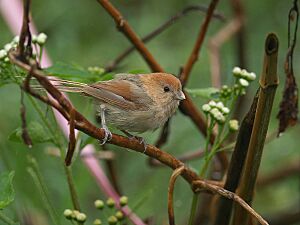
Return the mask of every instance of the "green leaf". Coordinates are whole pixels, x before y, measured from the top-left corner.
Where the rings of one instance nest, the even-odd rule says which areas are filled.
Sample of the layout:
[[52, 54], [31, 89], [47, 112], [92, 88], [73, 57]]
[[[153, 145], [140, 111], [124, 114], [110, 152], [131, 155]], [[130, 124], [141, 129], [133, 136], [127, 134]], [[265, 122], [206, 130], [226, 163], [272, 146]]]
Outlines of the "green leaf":
[[10, 171], [12, 172], [4, 172], [0, 174], [0, 210], [5, 208], [7, 206], [14, 200], [15, 194], [13, 187], [12, 181], [14, 176], [15, 171]]
[[50, 75], [58, 77], [62, 79], [71, 80], [87, 83], [95, 82], [103, 80], [103, 76], [107, 74], [100, 75], [91, 73], [87, 70], [79, 66], [74, 64], [70, 64], [62, 62], [55, 62], [53, 66], [46, 68], [45, 71]]
[[127, 72], [130, 74], [142, 74], [149, 73], [145, 70], [141, 69], [134, 69], [136, 70], [131, 70]]
[[219, 89], [211, 87], [207, 88], [193, 89], [189, 89], [185, 88], [186, 91], [194, 97], [200, 97], [209, 99], [214, 98], [218, 98], [219, 96], [219, 91], [220, 93]]
[[[27, 127], [29, 135], [34, 144], [39, 143], [51, 142], [52, 140], [49, 136], [45, 129], [40, 123], [33, 121], [29, 123]], [[10, 134], [9, 139], [10, 140], [15, 142], [19, 142], [23, 143], [22, 134], [22, 128], [18, 128]]]

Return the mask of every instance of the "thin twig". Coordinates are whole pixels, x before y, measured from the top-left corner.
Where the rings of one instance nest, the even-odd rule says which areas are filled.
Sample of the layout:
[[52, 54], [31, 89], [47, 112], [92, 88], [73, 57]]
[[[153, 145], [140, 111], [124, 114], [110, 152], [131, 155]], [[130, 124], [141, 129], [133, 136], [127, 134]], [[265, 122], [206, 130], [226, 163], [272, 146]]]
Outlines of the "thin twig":
[[69, 141], [67, 155], [66, 154], [65, 162], [66, 166], [69, 166], [71, 164], [73, 155], [75, 150], [76, 143], [75, 130], [75, 113], [73, 109], [70, 112], [69, 129]]
[[[191, 12], [196, 11], [206, 12], [207, 11], [207, 7], [199, 5], [190, 5], [192, 6], [188, 6], [166, 21], [161, 25], [142, 38], [142, 42], [146, 43], [148, 42], [160, 34], [184, 16]], [[105, 67], [105, 71], [110, 72], [114, 70], [125, 58], [135, 50], [135, 46], [131, 46], [125, 50], [111, 62]], [[219, 13], [215, 13], [214, 12], [213, 17], [222, 21], [226, 21], [223, 15]]]
[[260, 188], [273, 184], [273, 183], [282, 181], [291, 177], [292, 176], [299, 176], [300, 172], [300, 166], [299, 159], [296, 160], [291, 162], [285, 163], [284, 167], [279, 169], [274, 170], [272, 173], [266, 175], [260, 176], [258, 178], [257, 184], [259, 188]]
[[25, 144], [30, 148], [32, 147], [32, 141], [28, 132], [26, 118], [26, 110], [24, 102], [24, 93], [22, 89], [21, 92], [21, 102], [20, 111], [22, 127], [22, 138]]
[[168, 209], [169, 221], [169, 225], [175, 225], [174, 209], [173, 206], [173, 195], [175, 184], [177, 177], [181, 174], [184, 169], [184, 166], [182, 166], [174, 170], [172, 174], [169, 182], [168, 195]]
[[202, 45], [211, 19], [214, 11], [219, 0], [212, 0], [210, 3], [209, 8], [208, 6], [207, 14], [203, 23], [201, 26], [200, 31], [199, 33], [193, 49], [191, 55], [190, 55], [188, 60], [183, 68], [182, 72], [180, 76], [180, 80], [181, 80], [183, 86], [185, 86], [186, 82], [187, 82], [188, 78], [193, 66], [197, 60], [198, 58], [199, 52]]
[[198, 180], [200, 181], [194, 181], [192, 185], [193, 185], [193, 189], [196, 193], [197, 192], [203, 188], [209, 190], [222, 196], [232, 200], [236, 202], [242, 207], [251, 215], [257, 219], [260, 223], [262, 225], [268, 225], [268, 222], [263, 219], [257, 212], [240, 197], [234, 193], [224, 189], [224, 188], [202, 181]]

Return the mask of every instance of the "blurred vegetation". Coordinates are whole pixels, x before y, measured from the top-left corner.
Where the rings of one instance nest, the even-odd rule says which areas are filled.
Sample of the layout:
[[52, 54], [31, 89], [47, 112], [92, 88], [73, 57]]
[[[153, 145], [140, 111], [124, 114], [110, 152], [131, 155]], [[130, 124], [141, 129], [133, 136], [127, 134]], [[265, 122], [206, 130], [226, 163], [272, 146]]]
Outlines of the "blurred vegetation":
[[[47, 51], [54, 62], [67, 62], [86, 68], [90, 66], [104, 66], [131, 44], [116, 29], [113, 21], [96, 1], [32, 1], [32, 17], [39, 31], [48, 34]], [[61, 222], [66, 223], [62, 215], [65, 208], [71, 208], [71, 202], [61, 161], [44, 153], [51, 144], [35, 144], [30, 150], [23, 144], [8, 140], [9, 135], [20, 126], [20, 89], [15, 85], [7, 85], [0, 88], [0, 172], [15, 170], [15, 175], [13, 183], [16, 195], [12, 206], [3, 211], [12, 218], [18, 218], [23, 213], [30, 213], [41, 221], [49, 220], [33, 181], [27, 171], [28, 163], [27, 154], [36, 157], [55, 207], [60, 214]], [[115, 163], [122, 190], [130, 199], [129, 205], [134, 208], [142, 199], [142, 203], [135, 211], [141, 218], [154, 217], [156, 224], [167, 224], [167, 195], [168, 183], [172, 170], [164, 168], [151, 168], [147, 163], [147, 158], [143, 155], [110, 146], [116, 156]], [[278, 74], [281, 82], [276, 95], [269, 131], [276, 131], [278, 124], [276, 118], [282, 94], [284, 75], [283, 63], [287, 48], [287, 15], [292, 1], [267, 0], [263, 1], [243, 1], [246, 18], [246, 46], [247, 69], [256, 72], [259, 76], [262, 66], [264, 40], [268, 32], [274, 32], [278, 35], [280, 42]], [[167, 72], [177, 74], [189, 55], [200, 27], [204, 14], [199, 12], [192, 12], [146, 45]], [[187, 0], [158, 1], [116, 0], [114, 3], [139, 35], [143, 36], [185, 7], [191, 4], [199, 4], [199, 1]], [[256, 194], [254, 208], [264, 216], [273, 215], [299, 206], [299, 177], [291, 177], [259, 190]], [[299, 159], [300, 128], [297, 126], [290, 129], [282, 136], [266, 145], [261, 166], [260, 175], [266, 175], [277, 169], [287, 167], [292, 160]], [[196, 150], [204, 146], [204, 139], [189, 119], [178, 112], [171, 123], [171, 133], [168, 143], [163, 149], [174, 155]], [[93, 206], [95, 199], [105, 198], [92, 177], [80, 160], [76, 160], [73, 166], [73, 174], [83, 211], [94, 217], [98, 213]], [[199, 59], [194, 68], [187, 86], [189, 88], [205, 88], [211, 86], [207, 47], [208, 39], [224, 26], [224, 22], [212, 20]], [[190, 188], [185, 181], [179, 179], [175, 189], [175, 213], [178, 224], [184, 224], [188, 216], [192, 195]], [[232, 38], [221, 48], [222, 78], [223, 85], [232, 81], [231, 70], [237, 64], [236, 39]], [[138, 53], [134, 52], [121, 65], [117, 72], [125, 72], [133, 70], [141, 70], [151, 72]], [[0, 16], [0, 47], [11, 40], [13, 36], [2, 18]], [[79, 112], [84, 112], [88, 104], [83, 97], [71, 95], [71, 98]], [[217, 8], [229, 20], [233, 15], [227, 1], [221, 1]], [[26, 97], [27, 121], [35, 121], [39, 118]], [[298, 84], [300, 79], [299, 46], [296, 46], [294, 69]], [[148, 143], [154, 143], [159, 132], [143, 134]], [[252, 95], [245, 101], [249, 104], [258, 86], [257, 79], [251, 86]], [[194, 160], [187, 165], [198, 168], [202, 160]], [[199, 108], [207, 99], [195, 99]], [[95, 122], [92, 110], [88, 110], [87, 116]], [[53, 117], [48, 113], [49, 121], [53, 123]], [[201, 4], [209, 4], [209, 1], [200, 1]], [[41, 105], [45, 113], [47, 106]]]

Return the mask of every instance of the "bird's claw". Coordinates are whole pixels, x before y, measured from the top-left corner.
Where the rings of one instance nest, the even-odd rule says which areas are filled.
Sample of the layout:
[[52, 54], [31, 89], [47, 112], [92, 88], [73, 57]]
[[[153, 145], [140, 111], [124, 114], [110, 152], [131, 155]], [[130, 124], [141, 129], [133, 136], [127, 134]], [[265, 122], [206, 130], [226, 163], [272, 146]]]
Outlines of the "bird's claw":
[[129, 139], [137, 139], [135, 140], [139, 141], [140, 144], [143, 144], [144, 148], [144, 149], [143, 153], [145, 153], [147, 149], [147, 144], [144, 138], [143, 137], [135, 136], [130, 136]]
[[112, 134], [107, 127], [103, 127], [102, 129], [103, 129], [105, 134], [103, 139], [101, 140], [100, 141], [100, 145], [104, 145], [106, 142], [111, 140], [112, 138]]

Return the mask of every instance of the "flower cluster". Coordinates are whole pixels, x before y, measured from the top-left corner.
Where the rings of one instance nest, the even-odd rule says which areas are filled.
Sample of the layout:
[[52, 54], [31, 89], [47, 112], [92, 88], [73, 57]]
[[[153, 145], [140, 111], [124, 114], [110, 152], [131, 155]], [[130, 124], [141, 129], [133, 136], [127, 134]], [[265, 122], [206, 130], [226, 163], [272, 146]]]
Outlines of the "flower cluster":
[[236, 82], [234, 86], [233, 87], [233, 93], [236, 95], [243, 95], [246, 93], [245, 89], [249, 86], [250, 82], [254, 81], [256, 77], [256, 74], [252, 72], [248, 72], [247, 70], [239, 68], [240, 67], [234, 67], [233, 71], [232, 72], [233, 74], [236, 78]]
[[[18, 44], [19, 44], [20, 38], [19, 36], [15, 36], [12, 41], [4, 45], [3, 49], [0, 49], [0, 63], [2, 62], [7, 63], [9, 62], [8, 53], [11, 49], [16, 48], [17, 48]], [[32, 35], [32, 42], [35, 46], [35, 52], [33, 55], [35, 59], [36, 55], [40, 56], [38, 57], [41, 58], [42, 50], [41, 50], [44, 45], [45, 44], [47, 39], [47, 35], [45, 33], [41, 33], [37, 35]], [[39, 50], [38, 48], [39, 46]]]
[[93, 66], [89, 67], [88, 66], [88, 70], [90, 73], [97, 74], [103, 74], [105, 71], [103, 68], [96, 66], [91, 67]]
[[[114, 209], [115, 207], [115, 211], [114, 215], [110, 215], [107, 219], [107, 223], [110, 225], [114, 225], [117, 224], [124, 219], [124, 214], [119, 210], [117, 210], [116, 206], [116, 202], [112, 198], [108, 198], [105, 203], [103, 200], [96, 200], [94, 203], [95, 208], [101, 210], [105, 210], [105, 206], [106, 206], [111, 209]], [[119, 198], [118, 205], [122, 207], [123, 207], [127, 205], [128, 203], [128, 198], [127, 196], [123, 196]], [[96, 219], [95, 219], [93, 224], [96, 225], [101, 225], [102, 223], [102, 221], [98, 218]]]
[[230, 111], [229, 108], [225, 107], [223, 103], [221, 102], [222, 101], [216, 102], [212, 100], [209, 103], [205, 104], [202, 106], [202, 110], [207, 114], [208, 114], [219, 123], [222, 124], [226, 121], [226, 115], [228, 115]]
[[78, 210], [65, 209], [64, 211], [64, 215], [67, 219], [77, 221], [83, 223], [85, 222], [87, 217], [86, 218], [86, 214], [83, 213], [78, 211]]
[[15, 36], [11, 42], [4, 45], [3, 49], [0, 50], [0, 63], [1, 61], [7, 63], [9, 62], [8, 53], [12, 48], [16, 48], [19, 42], [19, 36]]
[[47, 37], [48, 36], [44, 33], [41, 33], [37, 35], [32, 35], [32, 42], [33, 44], [37, 44], [41, 46], [42, 46], [46, 43]]

